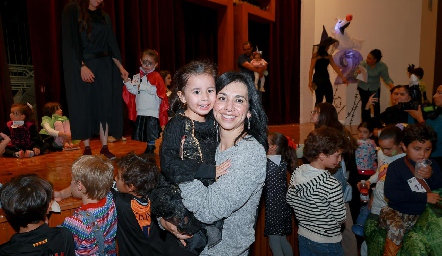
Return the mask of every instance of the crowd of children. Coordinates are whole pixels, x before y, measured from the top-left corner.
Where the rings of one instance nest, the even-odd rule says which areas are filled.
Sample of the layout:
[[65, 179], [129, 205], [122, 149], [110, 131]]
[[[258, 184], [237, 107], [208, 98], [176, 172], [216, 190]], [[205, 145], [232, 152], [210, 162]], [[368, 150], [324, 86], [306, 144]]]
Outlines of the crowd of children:
[[[50, 183], [34, 175], [17, 176], [1, 188], [0, 200], [7, 219], [17, 232], [10, 241], [0, 246], [0, 255], [24, 255], [31, 252], [40, 255], [198, 255], [205, 249], [221, 242], [223, 235], [223, 219], [212, 223], [202, 223], [184, 206], [178, 185], [198, 179], [207, 187], [216, 182], [219, 177], [229, 172], [230, 160], [220, 163], [214, 161], [219, 140], [218, 127], [212, 112], [217, 96], [215, 85], [217, 74], [216, 65], [209, 61], [193, 61], [178, 69], [173, 78], [173, 87], [169, 89], [172, 79], [169, 71], [156, 72], [160, 57], [155, 50], [147, 49], [140, 54], [140, 71], [130, 79], [125, 73], [123, 97], [128, 105], [129, 118], [135, 122], [132, 139], [148, 143], [142, 157], [132, 152], [118, 159], [115, 166], [109, 159], [114, 158], [104, 154], [104, 158], [85, 153], [72, 164], [70, 187], [55, 192]], [[384, 255], [396, 255], [401, 248], [403, 239], [416, 223], [428, 204], [440, 204], [441, 196], [433, 190], [442, 189], [442, 171], [437, 162], [425, 168], [415, 169], [416, 162], [429, 158], [437, 137], [433, 129], [426, 124], [386, 125], [376, 137], [369, 122], [362, 122], [358, 127], [358, 141], [354, 138], [338, 120], [336, 109], [330, 103], [319, 103], [311, 115], [316, 128], [308, 135], [303, 147], [304, 164], [297, 168], [296, 147], [289, 138], [279, 133], [268, 133], [267, 168], [264, 193], [265, 209], [265, 224], [264, 235], [269, 237], [269, 245], [274, 256], [294, 255], [293, 250], [286, 236], [292, 233], [292, 211], [297, 220], [299, 255], [346, 255], [355, 251], [353, 234], [347, 235], [354, 218], [354, 207], [363, 206], [353, 228], [354, 233], [365, 238], [360, 250], [361, 255], [373, 255], [380, 245], [375, 245], [373, 227], [386, 230], [385, 244], [382, 248]], [[11, 107], [10, 120], [0, 138], [0, 155], [19, 158], [38, 156], [46, 152], [79, 149], [79, 141], [72, 139], [69, 118], [63, 115], [61, 103], [49, 102], [43, 106], [40, 133], [37, 127], [33, 107], [29, 104], [14, 103]], [[82, 205], [64, 220], [61, 227], [51, 228], [46, 224], [53, 200], [59, 201], [72, 196], [81, 199]], [[428, 103], [422, 69], [409, 66], [410, 86], [417, 89], [420, 103]], [[364, 184], [372, 189], [368, 204], [361, 203], [355, 197]], [[155, 143], [162, 133], [162, 145], [160, 149], [161, 170], [150, 156], [155, 153]], [[267, 65], [259, 53], [255, 53], [251, 65]], [[264, 77], [255, 76], [255, 86], [264, 92]], [[176, 226], [176, 234], [164, 230], [170, 223]], [[287, 183], [287, 172], [292, 176]]]

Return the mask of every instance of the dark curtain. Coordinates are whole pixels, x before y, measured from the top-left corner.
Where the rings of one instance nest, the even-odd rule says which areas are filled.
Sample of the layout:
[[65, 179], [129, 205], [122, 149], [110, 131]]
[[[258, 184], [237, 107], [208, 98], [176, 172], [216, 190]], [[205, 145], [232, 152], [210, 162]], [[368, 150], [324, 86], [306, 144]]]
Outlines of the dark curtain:
[[[209, 8], [182, 0], [106, 0], [104, 10], [110, 15], [123, 59], [123, 65], [131, 75], [138, 71], [140, 50], [146, 48], [152, 48], [158, 51], [160, 56], [159, 69], [167, 69], [172, 72], [192, 59], [207, 58], [217, 62], [217, 12]], [[268, 60], [270, 73], [266, 83], [269, 89], [264, 95], [264, 104], [271, 124], [299, 123], [299, 45], [300, 0], [278, 0], [276, 4], [276, 21], [265, 27], [268, 31]], [[42, 106], [49, 101], [59, 101], [64, 107], [64, 113], [68, 116], [64, 86], [61, 50], [61, 16], [64, 6], [69, 0], [33, 0], [26, 1], [27, 5], [32, 54], [35, 76], [37, 110], [40, 117]], [[0, 98], [5, 113], [9, 115], [9, 107], [12, 101], [8, 87], [8, 71], [1, 71], [1, 93]], [[2, 69], [5, 69], [5, 55], [1, 53], [0, 58]], [[3, 112], [0, 121], [2, 126], [8, 118]]]
[[[104, 10], [108, 13], [112, 21], [115, 32], [122, 56], [124, 66], [131, 76], [139, 70], [139, 54], [142, 49], [149, 48], [157, 50], [160, 55], [160, 69], [166, 68], [173, 72], [186, 62], [184, 30], [185, 25], [181, 0], [133, 0], [129, 1], [121, 0], [105, 1]], [[31, 43], [31, 50], [35, 74], [36, 96], [39, 116], [41, 116], [41, 108], [47, 101], [59, 101], [64, 107], [64, 113], [68, 116], [64, 86], [61, 47], [61, 15], [64, 7], [68, 0], [34, 0], [27, 2], [28, 15]], [[210, 28], [215, 31], [215, 28]]]
[[276, 11], [276, 19], [274, 24], [272, 24], [270, 33], [273, 40], [270, 40], [270, 47], [269, 66], [272, 73], [269, 75], [270, 89], [267, 93], [269, 98], [269, 106], [266, 110], [269, 118], [269, 124], [282, 124], [299, 123], [300, 108], [299, 104], [300, 94], [300, 17], [300, 0], [278, 0], [275, 7]]
[[9, 116], [10, 112], [10, 108], [13, 102], [12, 93], [11, 83], [9, 75], [9, 70], [7, 61], [6, 52], [4, 41], [2, 22], [1, 17], [0, 18], [0, 76], [0, 105], [2, 109], [0, 112], [0, 132], [4, 131], [6, 124], [6, 122], [10, 120]]

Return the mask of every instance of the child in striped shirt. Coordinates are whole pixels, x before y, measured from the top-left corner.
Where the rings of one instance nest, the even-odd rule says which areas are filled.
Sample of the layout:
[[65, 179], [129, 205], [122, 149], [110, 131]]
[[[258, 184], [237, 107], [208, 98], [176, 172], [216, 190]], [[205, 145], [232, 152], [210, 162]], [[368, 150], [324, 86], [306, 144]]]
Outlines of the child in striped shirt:
[[341, 225], [345, 220], [346, 216], [346, 212], [341, 185], [339, 181], [330, 175], [326, 168], [335, 168], [341, 161], [341, 154], [347, 147], [346, 140], [341, 132], [333, 128], [327, 127], [321, 127], [311, 132], [306, 139], [303, 154], [311, 164], [304, 164], [296, 169], [292, 175], [287, 195], [287, 201], [294, 210], [299, 225], [298, 232], [298, 238], [300, 255], [332, 255], [337, 256], [344, 255], [341, 243], [342, 238], [341, 231]]

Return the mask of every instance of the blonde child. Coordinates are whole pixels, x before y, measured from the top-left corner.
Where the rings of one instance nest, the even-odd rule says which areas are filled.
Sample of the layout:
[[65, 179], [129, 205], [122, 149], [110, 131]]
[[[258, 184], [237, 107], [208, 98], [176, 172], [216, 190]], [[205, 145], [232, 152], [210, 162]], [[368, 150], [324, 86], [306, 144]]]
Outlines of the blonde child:
[[326, 169], [329, 168], [335, 168], [340, 164], [342, 151], [347, 148], [346, 140], [342, 132], [330, 127], [320, 127], [310, 133], [305, 141], [303, 156], [311, 163], [309, 164], [303, 164], [294, 171], [292, 175], [287, 195], [287, 201], [294, 211], [299, 224], [298, 233], [299, 250], [301, 256], [308, 255], [323, 255], [324, 251], [328, 251], [329, 255], [343, 256], [344, 254], [341, 244], [342, 237], [341, 232], [341, 224], [346, 220], [346, 212], [341, 185], [339, 181], [333, 177]]
[[[79, 149], [79, 147], [74, 145], [71, 139], [71, 135], [70, 124], [69, 120], [66, 116], [62, 116], [63, 112], [59, 103], [55, 102], [47, 102], [43, 107], [43, 111], [42, 124], [41, 122], [42, 129], [40, 133], [44, 140], [46, 139], [46, 142], [51, 142], [53, 149], [61, 149], [68, 150]], [[54, 138], [53, 143], [51, 138], [52, 136]]]
[[[185, 249], [178, 247], [177, 237], [167, 232], [168, 236], [165, 255], [186, 255], [199, 254], [205, 246], [217, 243], [221, 238], [222, 221], [218, 221], [213, 225], [204, 225], [195, 218], [192, 213], [187, 210], [182, 203], [178, 184], [196, 179], [200, 180], [207, 186], [213, 183], [217, 177], [224, 174], [230, 165], [229, 160], [219, 166], [215, 166], [215, 152], [218, 144], [217, 127], [212, 112], [216, 98], [215, 78], [218, 72], [214, 63], [207, 61], [192, 61], [179, 69], [174, 76], [175, 89], [171, 99], [171, 109], [179, 109], [167, 125], [164, 131], [162, 145], [160, 151], [161, 172], [165, 181], [153, 193], [152, 201], [154, 214], [176, 225], [181, 233], [193, 235], [193, 237], [187, 240]], [[200, 228], [204, 227], [211, 236], [206, 236]]]
[[367, 122], [362, 122], [358, 127], [358, 147], [355, 152], [356, 163], [360, 179], [361, 180], [366, 180], [372, 175], [376, 172], [377, 166], [376, 148], [376, 144], [371, 138], [373, 130]]
[[269, 147], [267, 155], [267, 167], [265, 184], [264, 188], [265, 204], [265, 224], [264, 235], [269, 237], [269, 243], [273, 256], [292, 256], [293, 252], [292, 248], [286, 237], [287, 235], [291, 234], [292, 228], [292, 215], [290, 207], [287, 203], [286, 199], [287, 189], [287, 171], [293, 171], [297, 164], [296, 150], [290, 146], [288, 137], [280, 133], [274, 132], [268, 135], [268, 139]]
[[149, 154], [154, 154], [155, 146], [155, 142], [160, 136], [162, 129], [166, 124], [168, 120], [167, 111], [169, 107], [168, 100], [166, 93], [166, 88], [163, 80], [160, 74], [154, 69], [158, 66], [159, 56], [155, 50], [148, 49], [141, 52], [140, 61], [141, 66], [138, 74], [134, 75], [131, 81], [127, 76], [123, 77], [126, 88], [131, 94], [135, 95], [136, 109], [135, 129], [132, 135], [132, 139], [138, 141], [147, 142], [147, 146], [144, 153]]
[[8, 136], [11, 140], [9, 144], [5, 148], [4, 156], [16, 157], [19, 158], [28, 157], [32, 157], [45, 152], [41, 152], [40, 149], [43, 143], [39, 134], [36, 126], [34, 120], [34, 113], [32, 108], [30, 104], [14, 103], [11, 107], [11, 112], [10, 117], [11, 121], [7, 122], [6, 127], [3, 133]]
[[72, 179], [70, 187], [66, 188], [61, 191], [56, 191], [53, 197], [58, 201], [71, 196], [82, 199], [82, 206], [75, 210], [72, 216], [66, 217], [62, 226], [68, 228], [72, 233], [74, 238], [76, 255], [117, 255], [116, 247], [117, 217], [117, 211], [110, 191], [113, 181], [113, 165], [108, 161], [98, 156], [88, 155], [84, 155], [75, 160], [72, 166]]
[[[253, 58], [250, 63], [253, 67], [258, 68], [266, 67], [268, 64], [262, 57], [260, 52], [257, 51], [252, 54]], [[254, 76], [255, 78], [254, 80], [256, 89], [262, 92], [265, 92], [264, 86], [265, 80], [265, 75], [269, 74], [267, 72], [266, 70], [263, 77], [262, 75], [261, 79], [258, 72], [254, 72]]]

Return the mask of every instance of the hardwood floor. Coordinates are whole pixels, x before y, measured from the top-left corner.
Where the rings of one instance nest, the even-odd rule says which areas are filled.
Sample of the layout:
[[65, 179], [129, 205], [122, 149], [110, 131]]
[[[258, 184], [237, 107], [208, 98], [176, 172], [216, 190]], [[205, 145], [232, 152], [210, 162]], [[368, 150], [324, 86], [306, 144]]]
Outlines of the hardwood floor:
[[[81, 149], [72, 151], [53, 152], [43, 155], [30, 158], [12, 158], [0, 157], [0, 183], [4, 184], [14, 176], [31, 173], [37, 174], [40, 177], [49, 180], [53, 185], [55, 190], [59, 190], [69, 186], [71, 180], [70, 169], [73, 161], [82, 155], [83, 151], [83, 147], [81, 144]], [[114, 142], [108, 144], [109, 150], [118, 157], [120, 157], [133, 150], [136, 154], [142, 154], [146, 147], [146, 143], [131, 140], [130, 136], [126, 136], [127, 140]], [[297, 143], [304, 140], [307, 135], [314, 127], [310, 124], [301, 125], [297, 124], [289, 125], [269, 126], [269, 130], [280, 132], [292, 138]], [[91, 147], [93, 155], [98, 155], [101, 147], [98, 138], [91, 140]], [[159, 163], [158, 150], [161, 140], [158, 140], [155, 155], [158, 165]]]
[[[33, 173], [40, 177], [50, 181], [53, 185], [55, 190], [60, 190], [69, 186], [71, 181], [71, 166], [75, 159], [81, 156], [83, 152], [83, 147], [79, 150], [58, 152], [54, 152], [39, 156], [21, 159], [13, 158], [0, 157], [0, 183], [4, 184], [17, 175]], [[259, 209], [258, 219], [256, 229], [256, 241], [252, 246], [251, 251], [251, 255], [256, 256], [267, 256], [272, 255], [268, 243], [268, 238], [263, 236], [264, 224], [264, 208], [262, 203]], [[274, 132], [279, 132], [293, 139], [297, 143], [303, 143], [309, 132], [313, 130], [313, 124], [295, 124], [291, 125], [287, 125], [269, 126], [269, 131]], [[114, 142], [108, 144], [109, 150], [118, 157], [120, 157], [133, 150], [136, 154], [142, 154], [146, 147], [146, 143], [131, 140], [127, 135], [127, 140]], [[61, 224], [65, 217], [71, 215], [74, 210], [81, 205], [80, 199], [69, 198], [60, 202], [60, 206], [62, 210], [61, 214], [52, 214], [48, 224], [55, 226]], [[0, 244], [7, 242], [15, 232], [7, 222], [0, 209]], [[296, 226], [293, 221], [294, 230], [288, 238], [297, 256], [297, 237]], [[101, 147], [99, 139], [95, 139], [90, 142], [93, 155], [98, 155]], [[159, 165], [158, 149], [161, 140], [158, 139], [155, 152], [155, 159]], [[353, 126], [351, 130], [354, 135], [356, 130]]]

